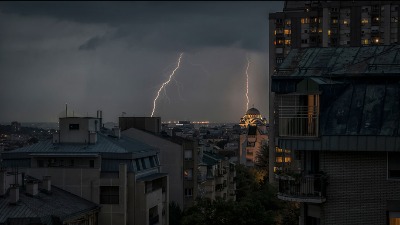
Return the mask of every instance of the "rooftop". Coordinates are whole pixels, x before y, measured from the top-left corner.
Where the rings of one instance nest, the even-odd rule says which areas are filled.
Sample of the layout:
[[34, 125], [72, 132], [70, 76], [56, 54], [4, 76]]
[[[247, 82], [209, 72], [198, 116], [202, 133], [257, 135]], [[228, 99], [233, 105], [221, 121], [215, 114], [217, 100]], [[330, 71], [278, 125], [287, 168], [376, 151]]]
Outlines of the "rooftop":
[[339, 76], [376, 75], [382, 74], [398, 76], [400, 72], [400, 45], [393, 45], [383, 46], [346, 47], [312, 48], [292, 49], [281, 65], [277, 69], [274, 75], [282, 76], [305, 77], [332, 77]]
[[0, 224], [6, 223], [9, 218], [30, 218], [35, 221], [45, 224], [53, 224], [52, 221], [54, 217], [58, 217], [62, 221], [85, 212], [99, 209], [99, 205], [91, 202], [65, 191], [54, 186], [52, 186], [52, 190], [50, 194], [41, 192], [36, 196], [30, 196], [21, 191], [19, 197], [19, 202], [15, 205], [11, 205], [8, 197], [0, 198], [0, 220]]

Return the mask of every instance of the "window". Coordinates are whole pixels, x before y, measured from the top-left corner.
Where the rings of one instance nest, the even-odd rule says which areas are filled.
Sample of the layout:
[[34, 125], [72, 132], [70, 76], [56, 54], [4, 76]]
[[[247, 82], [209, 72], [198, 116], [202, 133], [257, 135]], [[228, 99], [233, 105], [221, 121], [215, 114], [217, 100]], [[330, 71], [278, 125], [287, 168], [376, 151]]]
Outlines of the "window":
[[318, 136], [319, 108], [319, 95], [278, 95], [278, 100], [279, 108], [278, 106], [279, 124], [279, 136]]
[[135, 163], [136, 165], [137, 171], [140, 171], [141, 170], [140, 165], [140, 163], [138, 159], [135, 159]]
[[119, 187], [117, 186], [100, 186], [100, 204], [119, 204]]
[[149, 160], [150, 158], [150, 164], [151, 168], [155, 167], [154, 157], [150, 157]]
[[38, 160], [37, 163], [38, 163], [38, 167], [44, 167], [44, 161], [42, 160]]
[[90, 168], [94, 168], [94, 160], [90, 160], [89, 163]]
[[308, 39], [302, 39], [301, 42], [303, 44], [307, 44], [308, 43]]
[[283, 62], [283, 58], [281, 57], [277, 57], [276, 59], [276, 63], [279, 64], [281, 64]]
[[291, 40], [287, 39], [285, 41], [285, 45], [290, 46], [291, 44]]
[[284, 32], [285, 35], [290, 35], [291, 34], [291, 30], [289, 29], [285, 29]]
[[187, 180], [192, 180], [193, 178], [193, 169], [192, 168], [190, 169], [186, 169], [184, 172], [184, 178]]
[[189, 197], [193, 196], [193, 188], [185, 188], [185, 197]]
[[184, 159], [187, 160], [192, 160], [193, 158], [192, 154], [193, 156], [193, 150], [185, 150], [184, 155]]
[[369, 43], [369, 39], [365, 39], [363, 40], [362, 41], [363, 46], [364, 45], [368, 45]]
[[79, 130], [79, 124], [69, 124], [69, 130]]
[[389, 212], [389, 225], [400, 225], [400, 212]]
[[247, 142], [247, 147], [255, 147], [255, 142]]
[[309, 22], [309, 18], [301, 18], [301, 23], [304, 24], [308, 24]]
[[142, 168], [145, 170], [146, 169], [146, 165], [144, 160], [142, 157], [140, 161], [141, 161]]
[[388, 152], [388, 178], [399, 179], [400, 179], [400, 152]]

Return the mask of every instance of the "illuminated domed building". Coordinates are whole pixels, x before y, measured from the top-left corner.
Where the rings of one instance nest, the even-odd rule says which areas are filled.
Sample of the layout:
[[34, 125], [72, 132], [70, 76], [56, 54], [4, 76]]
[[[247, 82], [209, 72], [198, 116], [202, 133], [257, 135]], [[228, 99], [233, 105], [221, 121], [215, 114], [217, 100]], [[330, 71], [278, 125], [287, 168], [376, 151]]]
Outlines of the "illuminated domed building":
[[248, 125], [257, 126], [267, 125], [266, 124], [267, 122], [265, 118], [262, 118], [261, 114], [260, 114], [259, 110], [253, 107], [253, 108], [248, 109], [245, 115], [241, 119], [239, 125], [243, 128], [248, 127]]
[[255, 107], [248, 109], [246, 113], [243, 118], [241, 118], [239, 125], [242, 127], [243, 131], [240, 136], [239, 159], [239, 163], [250, 167], [254, 166], [257, 160], [257, 156], [262, 146], [268, 143], [267, 127], [267, 123], [266, 119], [262, 117], [260, 112]]

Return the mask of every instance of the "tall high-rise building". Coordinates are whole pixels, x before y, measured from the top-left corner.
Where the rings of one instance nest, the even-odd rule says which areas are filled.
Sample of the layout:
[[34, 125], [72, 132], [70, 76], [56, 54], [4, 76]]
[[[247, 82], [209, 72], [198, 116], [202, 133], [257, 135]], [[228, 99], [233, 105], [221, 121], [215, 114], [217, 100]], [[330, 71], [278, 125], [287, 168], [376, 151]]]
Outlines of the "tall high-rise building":
[[[284, 60], [292, 49], [297, 49], [315, 47], [336, 47], [340, 46], [353, 47], [376, 45], [386, 45], [399, 43], [400, 37], [400, 25], [399, 21], [400, 11], [400, 1], [285, 1], [283, 11], [269, 14], [269, 76], [271, 77], [276, 69]], [[270, 165], [274, 165], [277, 147], [275, 137], [277, 128], [275, 124], [277, 103], [275, 100], [275, 95], [270, 88], [269, 95], [269, 114], [270, 128], [269, 133], [270, 161]], [[269, 176], [270, 182], [273, 182], [273, 171], [271, 168]], [[300, 60], [294, 58], [294, 62]], [[274, 169], [282, 169], [280, 165], [279, 167]], [[305, 67], [310, 65], [299, 65]]]

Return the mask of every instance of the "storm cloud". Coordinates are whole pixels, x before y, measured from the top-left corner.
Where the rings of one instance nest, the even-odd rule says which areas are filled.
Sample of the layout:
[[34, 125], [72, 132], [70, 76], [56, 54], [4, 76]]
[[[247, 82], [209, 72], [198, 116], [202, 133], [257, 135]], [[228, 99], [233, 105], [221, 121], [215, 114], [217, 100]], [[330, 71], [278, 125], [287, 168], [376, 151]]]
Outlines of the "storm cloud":
[[266, 116], [267, 111], [268, 75], [268, 13], [282, 10], [283, 2], [0, 2], [0, 9], [0, 103], [4, 106], [0, 112], [0, 123], [14, 120], [23, 121], [56, 121], [66, 102], [79, 113], [93, 115], [98, 108], [103, 110], [106, 121], [116, 121], [121, 112], [126, 112], [128, 116], [150, 116], [153, 100], [160, 85], [165, 81], [175, 65], [180, 52], [184, 52], [182, 66], [159, 100], [155, 115], [161, 116], [163, 120], [208, 120], [216, 122], [237, 122], [245, 111], [245, 78], [246, 54], [249, 54], [252, 62], [250, 69], [250, 102]]

